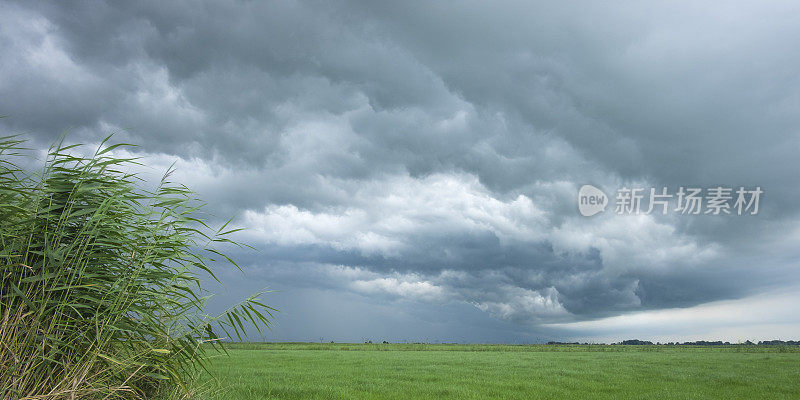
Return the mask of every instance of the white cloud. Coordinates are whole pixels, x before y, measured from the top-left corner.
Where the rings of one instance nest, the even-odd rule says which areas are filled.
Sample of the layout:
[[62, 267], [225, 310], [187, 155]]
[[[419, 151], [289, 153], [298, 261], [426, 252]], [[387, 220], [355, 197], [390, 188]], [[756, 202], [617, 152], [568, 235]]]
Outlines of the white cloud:
[[568, 312], [558, 300], [558, 291], [552, 287], [540, 291], [527, 289], [514, 286], [505, 286], [500, 288], [504, 296], [503, 301], [477, 301], [472, 303], [478, 308], [489, 313], [494, 316], [502, 319], [517, 320], [524, 320], [528, 322], [542, 318], [550, 318], [569, 315]]
[[293, 205], [269, 205], [261, 211], [249, 210], [243, 214], [243, 223], [250, 227], [255, 236], [266, 242], [284, 245], [312, 244], [329, 246], [341, 250], [358, 250], [366, 254], [395, 255], [408, 244], [406, 240], [415, 235], [430, 234], [443, 236], [452, 233], [485, 231], [492, 232], [502, 241], [512, 240], [534, 242], [544, 239], [546, 219], [543, 211], [537, 208], [529, 197], [522, 195], [506, 200], [495, 197], [472, 176], [461, 174], [435, 174], [421, 179], [405, 176], [396, 176], [384, 180], [365, 183], [353, 196], [353, 203], [350, 207], [322, 212], [303, 210]]
[[794, 287], [734, 300], [717, 301], [686, 308], [679, 308], [637, 312], [595, 320], [564, 323], [545, 324], [546, 327], [562, 329], [570, 336], [605, 341], [614, 341], [631, 338], [666, 342], [674, 341], [716, 340], [723, 338], [733, 341], [778, 339], [795, 340], [800, 334], [800, 316], [797, 312], [797, 306], [800, 302], [800, 288]]
[[367, 280], [357, 280], [351, 283], [351, 288], [356, 291], [361, 293], [370, 295], [379, 294], [390, 294], [405, 298], [412, 299], [431, 301], [443, 298], [444, 292], [442, 288], [427, 281], [415, 279], [409, 280], [403, 280], [392, 277]]
[[604, 267], [609, 271], [620, 273], [643, 269], [652, 270], [661, 270], [694, 265], [711, 260], [720, 255], [720, 246], [715, 243], [699, 245], [694, 237], [678, 232], [675, 227], [675, 221], [659, 219], [651, 215], [615, 215], [612, 205], [605, 213], [593, 218], [572, 217], [566, 220], [562, 225], [554, 227], [550, 239], [556, 252], [585, 252], [594, 247], [600, 251]]

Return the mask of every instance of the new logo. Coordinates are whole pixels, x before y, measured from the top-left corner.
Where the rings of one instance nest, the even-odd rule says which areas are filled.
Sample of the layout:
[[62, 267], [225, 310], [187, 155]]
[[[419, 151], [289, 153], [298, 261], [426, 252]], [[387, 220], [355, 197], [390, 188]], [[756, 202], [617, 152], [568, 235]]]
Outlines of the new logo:
[[604, 211], [608, 203], [608, 198], [603, 191], [591, 185], [583, 185], [578, 192], [578, 208], [581, 215], [588, 217]]

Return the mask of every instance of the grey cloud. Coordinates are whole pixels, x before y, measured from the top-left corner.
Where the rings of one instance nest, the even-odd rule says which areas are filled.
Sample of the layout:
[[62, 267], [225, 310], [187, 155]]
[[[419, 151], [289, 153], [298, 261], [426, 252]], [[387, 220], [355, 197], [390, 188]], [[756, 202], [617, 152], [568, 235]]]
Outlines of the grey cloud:
[[[360, 292], [347, 279], [333, 280], [306, 264], [343, 265], [388, 277], [411, 274], [441, 289], [461, 312], [463, 304], [491, 314], [503, 329], [547, 322], [604, 317], [634, 310], [653, 310], [741, 297], [799, 279], [791, 267], [799, 254], [789, 246], [798, 222], [797, 150], [798, 58], [790, 39], [797, 36], [796, 4], [774, 4], [771, 8], [736, 4], [708, 6], [685, 3], [608, 5], [505, 2], [488, 7], [483, 3], [379, 2], [303, 2], [110, 3], [97, 1], [66, 5], [58, 2], [0, 2], [0, 110], [2, 131], [28, 133], [41, 148], [68, 127], [73, 141], [93, 142], [116, 130], [118, 140], [137, 143], [150, 168], [164, 168], [179, 159], [176, 177], [198, 190], [216, 215], [239, 214], [238, 222], [277, 221], [288, 231], [259, 231], [261, 224], [248, 225], [259, 254], [241, 254], [253, 275], [327, 299], [340, 289], [344, 306], [363, 309], [365, 303], [381, 297], [387, 307], [410, 307], [398, 293]], [[577, 187], [590, 182], [612, 190], [625, 184], [763, 186], [762, 214], [750, 217], [654, 217], [646, 221], [578, 218], [573, 201]], [[461, 186], [438, 189], [436, 176], [457, 177]], [[550, 298], [565, 312], [557, 315], [537, 306]], [[435, 314], [435, 302], [421, 300], [412, 307]], [[509, 206], [521, 196], [533, 204], [532, 210]], [[294, 207], [279, 221], [280, 207]]]

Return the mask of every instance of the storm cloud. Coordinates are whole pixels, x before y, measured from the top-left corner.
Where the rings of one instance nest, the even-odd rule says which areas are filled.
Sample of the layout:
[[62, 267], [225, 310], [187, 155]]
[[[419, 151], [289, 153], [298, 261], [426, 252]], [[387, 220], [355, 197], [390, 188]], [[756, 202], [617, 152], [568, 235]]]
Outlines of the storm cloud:
[[[218, 287], [221, 307], [244, 291], [267, 286], [280, 291], [269, 296], [282, 311], [272, 338], [357, 340], [371, 335], [397, 340], [424, 338], [439, 340], [524, 341], [563, 337], [610, 338], [609, 324], [623, 320], [619, 334], [665, 335], [629, 325], [649, 315], [713, 314], [750, 301], [772, 313], [776, 302], [759, 300], [800, 284], [799, 249], [800, 55], [793, 41], [800, 35], [800, 6], [792, 2], [764, 4], [504, 2], [239, 2], [2, 2], [0, 6], [0, 111], [2, 134], [24, 134], [40, 149], [68, 130], [68, 141], [95, 144], [112, 132], [115, 140], [140, 145], [127, 151], [146, 160], [142, 173], [156, 176], [176, 161], [175, 178], [198, 192], [215, 216], [236, 215], [235, 223], [247, 229], [238, 236], [258, 250], [237, 252], [247, 276], [222, 269], [229, 287]], [[761, 187], [764, 191], [758, 215], [617, 215], [610, 210], [588, 219], [577, 212], [577, 189], [588, 182], [612, 194], [620, 187]], [[800, 321], [779, 310], [777, 321], [793, 325], [786, 333], [800, 335]], [[683, 338], [721, 330], [674, 332]]]

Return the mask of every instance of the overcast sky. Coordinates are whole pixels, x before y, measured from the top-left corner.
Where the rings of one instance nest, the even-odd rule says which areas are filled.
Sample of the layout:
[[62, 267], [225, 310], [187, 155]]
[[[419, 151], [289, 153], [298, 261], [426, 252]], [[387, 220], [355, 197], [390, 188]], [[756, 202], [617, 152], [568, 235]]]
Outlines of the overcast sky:
[[[140, 146], [129, 151], [146, 160], [142, 173], [156, 177], [176, 161], [175, 177], [208, 201], [208, 212], [248, 229], [237, 237], [258, 250], [235, 252], [246, 273], [218, 265], [224, 285], [209, 287], [220, 294], [212, 306], [219, 308], [263, 287], [277, 290], [263, 299], [281, 310], [266, 340], [535, 342], [545, 340], [615, 341], [624, 339], [687, 340], [800, 339], [800, 205], [800, 47], [800, 5], [796, 2], [541, 2], [474, 1], [322, 2], [0, 2], [0, 116], [0, 134], [26, 134], [34, 147], [45, 147], [66, 130], [70, 141], [93, 145], [109, 134]], [[586, 183], [602, 189], [612, 200], [619, 188], [742, 187], [763, 189], [757, 215], [685, 215], [675, 212], [617, 216], [613, 204], [597, 216], [585, 217], [578, 212], [577, 192]]]

